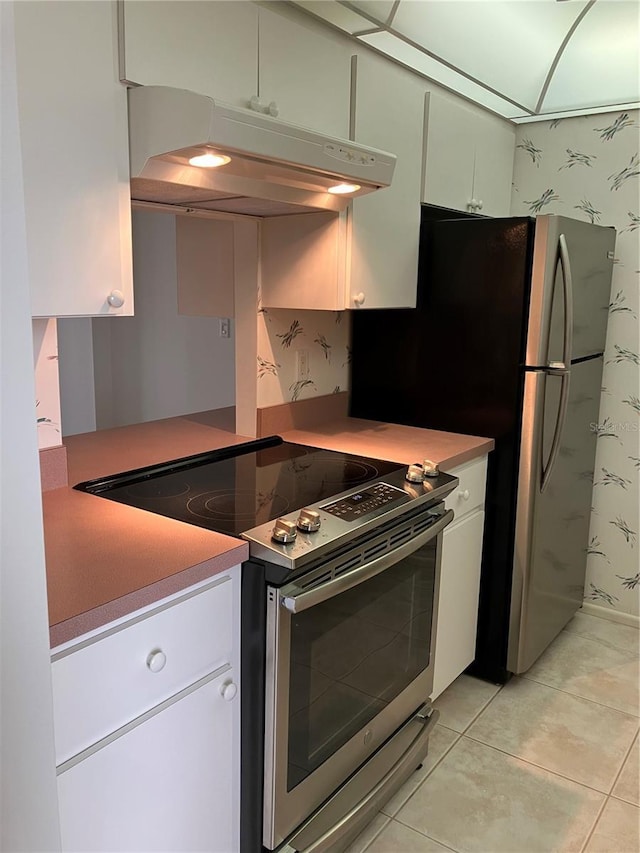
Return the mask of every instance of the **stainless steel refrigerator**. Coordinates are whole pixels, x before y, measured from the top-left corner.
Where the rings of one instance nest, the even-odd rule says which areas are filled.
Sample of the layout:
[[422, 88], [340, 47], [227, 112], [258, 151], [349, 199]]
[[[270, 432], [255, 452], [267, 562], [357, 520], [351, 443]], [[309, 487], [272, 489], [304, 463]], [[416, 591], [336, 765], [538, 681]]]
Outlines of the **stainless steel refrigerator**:
[[353, 312], [352, 320], [351, 415], [360, 417], [491, 437], [496, 441], [489, 462], [476, 658], [469, 672], [499, 682], [528, 669], [579, 608], [583, 599], [602, 371], [616, 230], [557, 216], [480, 219], [424, 206], [422, 217], [417, 309]]

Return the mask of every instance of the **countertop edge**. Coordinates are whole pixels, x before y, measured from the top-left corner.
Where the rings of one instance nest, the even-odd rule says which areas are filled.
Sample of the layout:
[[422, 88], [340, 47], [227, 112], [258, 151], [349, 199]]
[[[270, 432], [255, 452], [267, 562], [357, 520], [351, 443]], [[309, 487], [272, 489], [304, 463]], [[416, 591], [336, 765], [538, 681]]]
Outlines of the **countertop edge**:
[[113, 621], [129, 615], [142, 608], [160, 601], [168, 596], [187, 589], [191, 586], [226, 571], [248, 559], [249, 555], [248, 543], [239, 542], [237, 546], [230, 549], [209, 559], [179, 571], [144, 587], [66, 620], [50, 626], [50, 646], [52, 650], [66, 642], [77, 639], [88, 632], [100, 628], [106, 628]]

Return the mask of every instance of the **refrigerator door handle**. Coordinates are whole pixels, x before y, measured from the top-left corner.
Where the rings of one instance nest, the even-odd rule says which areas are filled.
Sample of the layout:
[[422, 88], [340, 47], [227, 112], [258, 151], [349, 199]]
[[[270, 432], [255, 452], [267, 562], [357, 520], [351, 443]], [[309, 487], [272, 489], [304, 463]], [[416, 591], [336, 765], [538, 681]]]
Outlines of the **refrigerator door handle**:
[[548, 484], [559, 450], [568, 408], [570, 372], [566, 371], [555, 370], [546, 372], [546, 377], [553, 376], [561, 376], [561, 386], [560, 397], [556, 422], [553, 435], [551, 446], [546, 464], [541, 459], [540, 478], [540, 493], [544, 492]]
[[570, 365], [572, 354], [573, 314], [573, 291], [571, 267], [570, 260], [565, 234], [560, 234], [558, 239], [559, 259], [562, 270], [564, 314], [563, 361], [565, 365]]

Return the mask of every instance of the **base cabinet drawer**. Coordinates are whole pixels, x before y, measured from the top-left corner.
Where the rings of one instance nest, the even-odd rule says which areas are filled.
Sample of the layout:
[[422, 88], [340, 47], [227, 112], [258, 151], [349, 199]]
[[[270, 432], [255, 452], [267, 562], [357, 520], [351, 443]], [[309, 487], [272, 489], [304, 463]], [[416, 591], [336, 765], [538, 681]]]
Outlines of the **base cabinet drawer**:
[[56, 764], [62, 763], [201, 678], [232, 661], [235, 579], [225, 575], [210, 588], [146, 615], [88, 643], [53, 656], [52, 665], [56, 754]]
[[485, 456], [459, 466], [447, 472], [459, 477], [459, 485], [445, 500], [446, 507], [455, 511], [456, 521], [473, 511], [484, 506], [486, 489], [487, 463], [487, 457]]
[[143, 852], [148, 851], [212, 851], [226, 853], [239, 849], [239, 763], [235, 759], [237, 733], [233, 721], [240, 698], [230, 686], [239, 680], [228, 667], [224, 672], [108, 743], [67, 769], [59, 768], [58, 789], [63, 851]]
[[484, 523], [484, 511], [479, 510], [454, 523], [445, 530], [443, 538], [442, 559], [435, 653], [433, 699], [440, 695], [474, 659], [475, 653], [481, 559]]

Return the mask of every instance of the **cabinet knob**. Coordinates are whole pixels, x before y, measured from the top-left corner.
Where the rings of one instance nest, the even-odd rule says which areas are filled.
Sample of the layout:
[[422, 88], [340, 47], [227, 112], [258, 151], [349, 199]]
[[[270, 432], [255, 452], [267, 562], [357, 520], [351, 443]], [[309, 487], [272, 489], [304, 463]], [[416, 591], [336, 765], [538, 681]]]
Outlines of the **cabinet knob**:
[[266, 112], [273, 117], [277, 117], [279, 113], [279, 109], [277, 104], [275, 101], [271, 101], [267, 107]]
[[482, 200], [478, 200], [476, 204], [476, 209], [479, 210], [483, 208], [483, 202]]
[[149, 670], [154, 673], [160, 672], [166, 666], [166, 655], [160, 650], [154, 650], [147, 656], [146, 664]]
[[237, 694], [237, 685], [232, 681], [228, 681], [221, 685], [220, 690], [220, 694], [225, 701], [229, 702], [233, 700]]
[[107, 299], [108, 304], [112, 307], [118, 308], [123, 306], [125, 301], [124, 294], [119, 290], [112, 290], [108, 296]]
[[464, 501], [468, 501], [470, 496], [470, 493], [468, 489], [464, 489], [466, 490], [461, 490], [459, 491], [459, 495], [460, 499]]
[[469, 202], [467, 206], [469, 211], [475, 211], [475, 210], [477, 206], [477, 200], [473, 197]]
[[262, 111], [263, 107], [261, 99], [257, 95], [253, 95], [250, 100], [248, 104], [249, 108], [252, 110], [260, 112]]
[[356, 294], [354, 294], [353, 299], [354, 304], [359, 306], [365, 303], [365, 296], [364, 292], [360, 292]]

